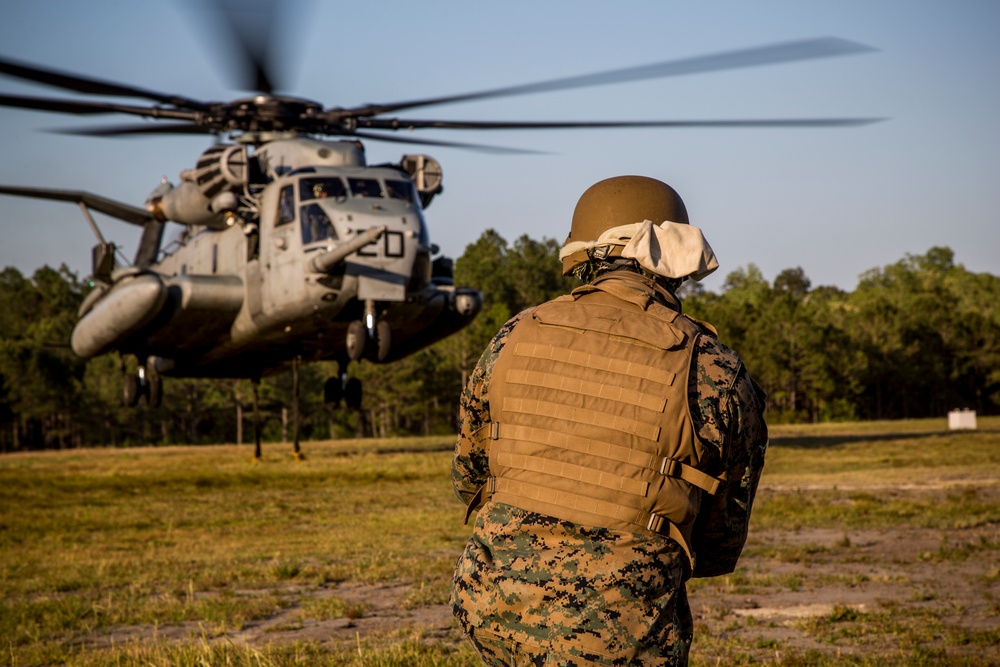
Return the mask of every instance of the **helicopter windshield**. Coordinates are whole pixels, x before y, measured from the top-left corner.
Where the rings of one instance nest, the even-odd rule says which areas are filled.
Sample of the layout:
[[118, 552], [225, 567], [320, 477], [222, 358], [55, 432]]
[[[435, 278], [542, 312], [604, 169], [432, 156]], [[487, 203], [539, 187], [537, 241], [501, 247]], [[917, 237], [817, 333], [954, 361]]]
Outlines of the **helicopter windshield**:
[[310, 203], [302, 206], [300, 211], [301, 215], [301, 229], [303, 246], [322, 241], [339, 239], [336, 230], [326, 213], [318, 203]]
[[381, 185], [378, 180], [370, 178], [348, 178], [349, 185], [352, 193], [355, 197], [372, 198], [380, 198], [384, 197]]
[[338, 177], [312, 177], [310, 178], [302, 178], [299, 182], [299, 191], [300, 201], [304, 202], [309, 200], [327, 198], [345, 198], [347, 195], [347, 190], [342, 180]]
[[405, 201], [412, 202], [416, 201], [415, 194], [415, 190], [412, 183], [408, 181], [402, 180], [386, 179], [385, 184], [387, 193], [390, 198], [399, 199]]

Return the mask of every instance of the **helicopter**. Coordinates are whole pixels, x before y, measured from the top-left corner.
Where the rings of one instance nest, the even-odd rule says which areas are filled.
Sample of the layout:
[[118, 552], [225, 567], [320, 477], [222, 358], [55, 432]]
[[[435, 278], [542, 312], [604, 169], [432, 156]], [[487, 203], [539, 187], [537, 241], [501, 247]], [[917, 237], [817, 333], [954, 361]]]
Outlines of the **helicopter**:
[[[99, 100], [0, 95], [0, 106], [76, 115], [119, 114], [156, 122], [88, 128], [73, 133], [101, 137], [184, 134], [209, 135], [216, 139], [174, 183], [163, 178], [140, 207], [77, 190], [0, 184], [0, 194], [65, 201], [77, 204], [98, 241], [92, 251], [92, 288], [83, 301], [70, 343], [74, 353], [85, 359], [115, 352], [121, 357], [123, 402], [134, 407], [143, 397], [151, 407], [161, 404], [163, 377], [247, 378], [254, 387], [255, 459], [261, 455], [257, 386], [262, 376], [291, 368], [296, 402], [299, 364], [335, 360], [339, 372], [324, 384], [324, 401], [360, 409], [363, 387], [347, 373], [349, 362], [391, 363], [461, 330], [475, 319], [484, 301], [478, 290], [454, 285], [452, 263], [431, 240], [424, 212], [443, 189], [442, 164], [426, 154], [405, 154], [395, 163], [368, 165], [364, 140], [489, 150], [477, 144], [394, 136], [400, 130], [440, 129], [473, 130], [715, 126], [721, 127], [842, 126], [875, 122], [867, 118], [692, 121], [469, 121], [403, 118], [389, 115], [432, 106], [858, 53], [872, 50], [862, 44], [834, 38], [804, 40], [481, 91], [380, 104], [338, 107], [279, 93], [266, 56], [229, 21], [253, 80], [253, 95], [226, 102], [206, 101], [41, 67], [0, 56], [0, 75], [103, 99]], [[120, 260], [120, 248], [106, 240], [90, 212], [96, 211], [141, 228], [141, 237], [131, 262]], [[183, 231], [173, 243], [163, 244], [166, 223], [181, 225]], [[294, 454], [300, 458], [297, 406], [293, 420]]]

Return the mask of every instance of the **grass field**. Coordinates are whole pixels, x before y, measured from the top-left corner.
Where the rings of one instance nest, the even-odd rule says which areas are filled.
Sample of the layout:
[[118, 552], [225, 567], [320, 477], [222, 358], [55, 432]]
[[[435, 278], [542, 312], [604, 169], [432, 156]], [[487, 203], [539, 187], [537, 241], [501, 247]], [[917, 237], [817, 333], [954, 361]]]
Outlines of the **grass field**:
[[[266, 445], [263, 463], [251, 462], [251, 448], [231, 446], [69, 451], [3, 455], [0, 463], [0, 665], [478, 665], [452, 622], [447, 602], [451, 571], [469, 533], [449, 484], [451, 438], [305, 443], [306, 462], [293, 461], [287, 445]], [[748, 544], [739, 568], [730, 576], [691, 582], [689, 589], [697, 626], [692, 665], [1000, 665], [1000, 418], [980, 418], [978, 432], [947, 432], [945, 420], [775, 427]]]

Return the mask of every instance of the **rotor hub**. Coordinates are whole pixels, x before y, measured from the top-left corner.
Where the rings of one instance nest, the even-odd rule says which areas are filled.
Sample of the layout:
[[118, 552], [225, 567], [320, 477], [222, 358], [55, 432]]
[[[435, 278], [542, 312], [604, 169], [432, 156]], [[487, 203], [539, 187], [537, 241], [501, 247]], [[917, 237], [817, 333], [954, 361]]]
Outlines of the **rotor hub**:
[[229, 130], [260, 131], [277, 131], [310, 130], [318, 122], [318, 117], [323, 111], [323, 105], [307, 99], [288, 96], [258, 95], [253, 97], [238, 99], [229, 103], [218, 105], [212, 112], [213, 120]]

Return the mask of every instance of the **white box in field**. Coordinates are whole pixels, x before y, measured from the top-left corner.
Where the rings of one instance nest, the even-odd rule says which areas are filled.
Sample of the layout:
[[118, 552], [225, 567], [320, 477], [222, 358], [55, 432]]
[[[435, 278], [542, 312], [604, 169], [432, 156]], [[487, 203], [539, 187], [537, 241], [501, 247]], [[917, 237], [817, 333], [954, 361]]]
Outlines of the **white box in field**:
[[964, 429], [973, 430], [977, 429], [976, 413], [974, 410], [964, 409], [962, 410], [953, 410], [948, 413], [948, 422], [949, 430], [960, 430]]

